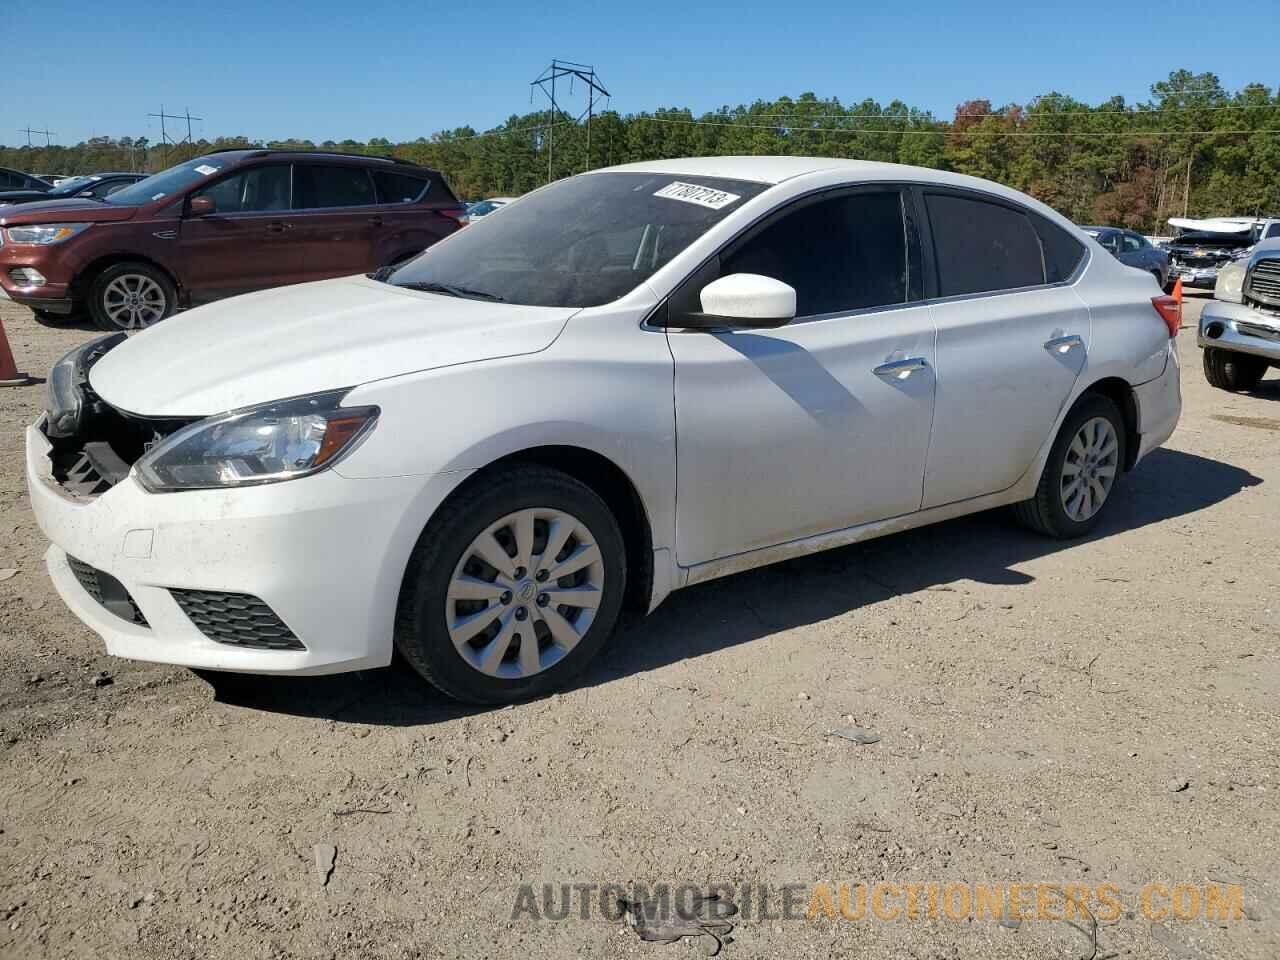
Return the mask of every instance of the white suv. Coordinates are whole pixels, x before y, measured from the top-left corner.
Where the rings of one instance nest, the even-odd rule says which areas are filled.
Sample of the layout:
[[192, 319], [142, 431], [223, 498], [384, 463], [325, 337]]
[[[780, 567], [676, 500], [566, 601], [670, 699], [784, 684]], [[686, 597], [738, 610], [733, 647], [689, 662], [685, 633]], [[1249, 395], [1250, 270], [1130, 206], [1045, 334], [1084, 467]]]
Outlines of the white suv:
[[505, 206], [392, 271], [262, 292], [194, 310], [127, 340], [107, 337], [72, 352], [51, 373], [49, 410], [26, 436], [32, 506], [52, 543], [47, 565], [63, 598], [116, 655], [230, 671], [307, 675], [387, 665], [396, 646], [425, 677], [451, 696], [493, 703], [537, 695], [566, 683], [603, 646], [625, 608], [650, 611], [675, 589], [766, 563], [1006, 504], [1046, 535], [1079, 536], [1096, 525], [1122, 474], [1172, 433], [1180, 413], [1176, 306], [1053, 210], [1001, 185], [933, 170], [843, 160], [751, 157], [663, 161], [610, 168], [556, 182]]

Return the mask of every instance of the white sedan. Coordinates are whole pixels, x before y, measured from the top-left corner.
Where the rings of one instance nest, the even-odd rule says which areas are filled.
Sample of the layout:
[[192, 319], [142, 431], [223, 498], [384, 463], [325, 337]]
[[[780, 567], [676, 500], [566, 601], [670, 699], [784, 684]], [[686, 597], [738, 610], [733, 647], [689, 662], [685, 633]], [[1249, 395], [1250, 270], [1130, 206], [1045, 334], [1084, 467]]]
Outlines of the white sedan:
[[1176, 307], [1146, 274], [1122, 265], [1051, 208], [995, 183], [932, 170], [843, 160], [751, 157], [655, 161], [605, 169], [556, 182], [454, 235], [394, 271], [271, 290], [194, 309], [129, 339], [115, 334], [73, 351], [51, 371], [49, 409], [26, 434], [30, 501], [49, 540], [48, 569], [65, 602], [121, 656], [223, 671], [315, 675], [387, 665], [395, 649], [444, 693], [475, 702], [503, 702], [542, 694], [565, 684], [599, 652], [625, 609], [652, 610], [673, 590], [749, 568], [1007, 504], [1040, 533], [1073, 538], [1094, 528], [1126, 471], [1172, 434], [1180, 412]]

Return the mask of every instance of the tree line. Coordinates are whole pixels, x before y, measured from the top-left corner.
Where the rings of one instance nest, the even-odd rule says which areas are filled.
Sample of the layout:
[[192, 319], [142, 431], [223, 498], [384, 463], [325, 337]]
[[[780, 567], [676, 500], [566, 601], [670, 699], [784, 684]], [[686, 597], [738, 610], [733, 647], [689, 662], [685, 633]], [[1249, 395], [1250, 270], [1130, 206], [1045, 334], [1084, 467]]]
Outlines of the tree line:
[[597, 167], [640, 160], [711, 155], [808, 155], [906, 163], [975, 175], [1004, 183], [1037, 197], [1076, 221], [1119, 225], [1158, 233], [1169, 216], [1280, 215], [1280, 93], [1258, 82], [1229, 92], [1214, 74], [1177, 70], [1153, 85], [1149, 101], [1128, 104], [1119, 96], [1092, 105], [1053, 91], [1021, 104], [994, 105], [987, 99], [960, 102], [951, 118], [941, 118], [897, 100], [885, 104], [869, 99], [851, 104], [809, 93], [700, 113], [677, 107], [624, 115], [609, 109], [586, 120], [542, 111], [514, 116], [490, 131], [463, 127], [396, 144], [384, 138], [361, 141], [259, 140], [230, 136], [173, 146], [141, 139], [100, 137], [72, 146], [0, 147], [0, 165], [35, 172], [69, 174], [116, 170], [154, 171], [208, 151], [233, 146], [314, 149], [395, 156], [439, 169], [462, 198], [520, 194], [555, 179]]

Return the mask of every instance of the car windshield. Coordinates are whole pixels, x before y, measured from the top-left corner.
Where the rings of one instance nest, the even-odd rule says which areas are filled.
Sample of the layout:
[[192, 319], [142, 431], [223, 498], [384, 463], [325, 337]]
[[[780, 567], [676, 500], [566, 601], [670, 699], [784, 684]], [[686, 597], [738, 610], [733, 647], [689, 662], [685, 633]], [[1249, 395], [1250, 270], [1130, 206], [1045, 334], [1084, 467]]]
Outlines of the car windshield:
[[524, 197], [499, 216], [480, 219], [381, 279], [396, 285], [526, 305], [561, 307], [589, 307], [611, 302], [628, 293], [743, 203], [767, 189], [768, 184], [718, 178], [621, 172], [583, 175], [560, 181]]
[[201, 157], [170, 168], [113, 193], [104, 199], [110, 204], [130, 206], [139, 205], [166, 197], [204, 180], [229, 164], [225, 158], [213, 157]]

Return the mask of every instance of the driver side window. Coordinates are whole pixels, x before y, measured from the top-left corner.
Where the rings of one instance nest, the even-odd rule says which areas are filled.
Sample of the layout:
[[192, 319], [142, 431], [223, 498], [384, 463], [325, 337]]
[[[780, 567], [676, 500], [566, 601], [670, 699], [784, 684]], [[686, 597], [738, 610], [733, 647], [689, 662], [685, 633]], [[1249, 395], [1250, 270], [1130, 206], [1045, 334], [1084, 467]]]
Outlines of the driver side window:
[[192, 193], [191, 197], [208, 197], [213, 200], [217, 214], [277, 211], [288, 210], [290, 206], [290, 167], [286, 165], [271, 165], [251, 168], [232, 175]]
[[903, 303], [908, 299], [909, 268], [902, 195], [897, 189], [854, 193], [804, 204], [776, 220], [721, 259], [720, 276], [747, 272], [771, 277], [791, 285], [796, 290], [797, 317], [819, 316]]

